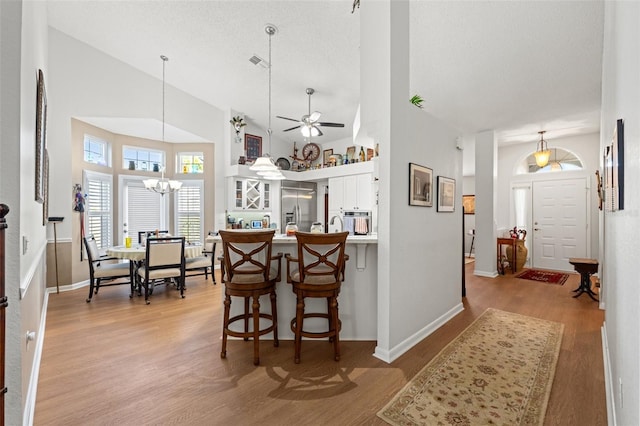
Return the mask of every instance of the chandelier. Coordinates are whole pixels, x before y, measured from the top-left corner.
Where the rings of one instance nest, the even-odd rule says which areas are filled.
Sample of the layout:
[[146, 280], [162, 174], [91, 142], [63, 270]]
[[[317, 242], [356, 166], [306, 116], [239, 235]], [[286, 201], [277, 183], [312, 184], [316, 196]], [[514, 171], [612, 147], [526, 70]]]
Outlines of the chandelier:
[[546, 131], [539, 131], [540, 136], [540, 140], [538, 143], [537, 150], [534, 154], [537, 166], [541, 168], [544, 167], [548, 164], [551, 152], [547, 146], [547, 142], [543, 139], [543, 135]]
[[[171, 193], [179, 191], [182, 186], [182, 182], [179, 181], [166, 179], [164, 175], [165, 171], [164, 165], [161, 169], [161, 179], [152, 178], [143, 180], [144, 185], [147, 190], [161, 194], [162, 196], [167, 193]], [[168, 57], [161, 55], [160, 57], [163, 62], [163, 72], [162, 77], [163, 81], [162, 88], [162, 142], [165, 142], [165, 67]]]
[[[257, 172], [258, 175], [268, 180], [281, 180], [285, 179], [279, 168], [275, 164], [269, 153], [265, 153], [264, 155], [256, 159], [255, 163], [250, 168], [250, 170]], [[274, 25], [268, 24], [265, 27], [265, 31], [269, 37], [268, 81], [268, 128], [267, 130], [269, 146], [269, 151], [271, 148], [271, 138], [272, 134], [271, 123], [271, 77], [272, 59], [271, 55], [272, 51], [271, 44], [271, 37], [276, 34], [277, 29]]]

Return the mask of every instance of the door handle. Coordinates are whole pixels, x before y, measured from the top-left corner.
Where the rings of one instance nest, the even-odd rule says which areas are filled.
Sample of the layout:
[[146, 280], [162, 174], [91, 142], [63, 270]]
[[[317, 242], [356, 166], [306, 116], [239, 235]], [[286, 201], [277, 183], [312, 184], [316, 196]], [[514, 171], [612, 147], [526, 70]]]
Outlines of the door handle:
[[534, 228], [535, 232], [536, 231], [542, 230], [539, 228]]

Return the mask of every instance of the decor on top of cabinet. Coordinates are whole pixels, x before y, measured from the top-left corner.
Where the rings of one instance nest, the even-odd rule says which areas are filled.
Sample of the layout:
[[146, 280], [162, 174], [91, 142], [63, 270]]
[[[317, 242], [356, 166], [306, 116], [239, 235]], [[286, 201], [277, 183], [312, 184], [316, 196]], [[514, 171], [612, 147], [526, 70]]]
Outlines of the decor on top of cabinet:
[[[333, 149], [325, 149], [327, 150], [323, 150], [323, 165], [326, 167], [330, 165], [330, 158], [333, 154]], [[335, 161], [334, 159], [334, 164], [332, 165], [335, 165]]]
[[410, 98], [410, 102], [415, 106], [421, 109], [425, 108], [423, 106], [424, 99], [419, 95], [417, 94]]
[[262, 137], [254, 135], [245, 134], [245, 143], [246, 161], [254, 161], [258, 158], [262, 156]]
[[409, 205], [432, 207], [433, 205], [433, 173], [432, 169], [412, 163], [409, 163], [410, 182], [409, 183]]
[[453, 179], [442, 176], [437, 176], [438, 189], [438, 193], [437, 212], [453, 212], [455, 209], [455, 180]]
[[241, 116], [236, 116], [231, 119], [230, 122], [232, 125], [236, 133], [235, 142], [238, 143], [242, 142], [242, 138], [240, 136], [240, 132], [242, 128], [242, 127], [246, 126], [247, 122], [246, 124]]

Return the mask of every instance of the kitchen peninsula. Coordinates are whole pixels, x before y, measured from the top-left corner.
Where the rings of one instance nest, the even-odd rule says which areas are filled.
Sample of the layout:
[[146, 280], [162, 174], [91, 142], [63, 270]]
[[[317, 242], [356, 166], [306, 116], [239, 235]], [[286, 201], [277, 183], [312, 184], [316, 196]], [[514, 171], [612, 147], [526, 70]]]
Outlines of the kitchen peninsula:
[[[349, 257], [345, 270], [345, 277], [338, 300], [342, 325], [340, 336], [341, 340], [377, 340], [377, 236], [372, 234], [367, 236], [348, 236], [345, 252]], [[286, 279], [286, 261], [283, 256], [282, 265], [282, 279], [277, 285], [278, 335], [280, 339], [292, 340], [293, 336], [289, 324], [291, 319], [295, 317], [296, 299]], [[297, 258], [297, 242], [295, 237], [276, 234], [273, 240], [272, 253], [290, 254]], [[322, 299], [310, 299], [304, 302], [312, 310], [321, 311], [326, 310], [326, 301]], [[305, 328], [311, 331], [318, 331], [326, 328], [325, 321], [310, 319], [305, 322]], [[244, 304], [237, 298], [232, 298], [231, 316], [241, 314]], [[268, 296], [263, 296], [260, 300], [261, 306], [269, 306]], [[217, 235], [214, 239], [221, 245], [221, 238]], [[266, 338], [273, 338], [269, 333]]]

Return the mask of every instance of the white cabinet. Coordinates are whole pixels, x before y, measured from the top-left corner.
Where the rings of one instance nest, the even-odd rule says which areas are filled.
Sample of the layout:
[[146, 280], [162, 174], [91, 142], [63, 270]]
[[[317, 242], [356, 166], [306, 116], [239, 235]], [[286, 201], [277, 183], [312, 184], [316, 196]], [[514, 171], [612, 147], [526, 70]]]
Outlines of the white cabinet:
[[257, 179], [245, 178], [237, 178], [232, 180], [231, 198], [229, 204], [229, 210], [254, 210], [259, 211], [271, 209], [271, 183]]
[[364, 210], [373, 210], [372, 179], [372, 175], [369, 173], [337, 177], [328, 179], [329, 191], [329, 206], [328, 210], [331, 212], [339, 211]]

